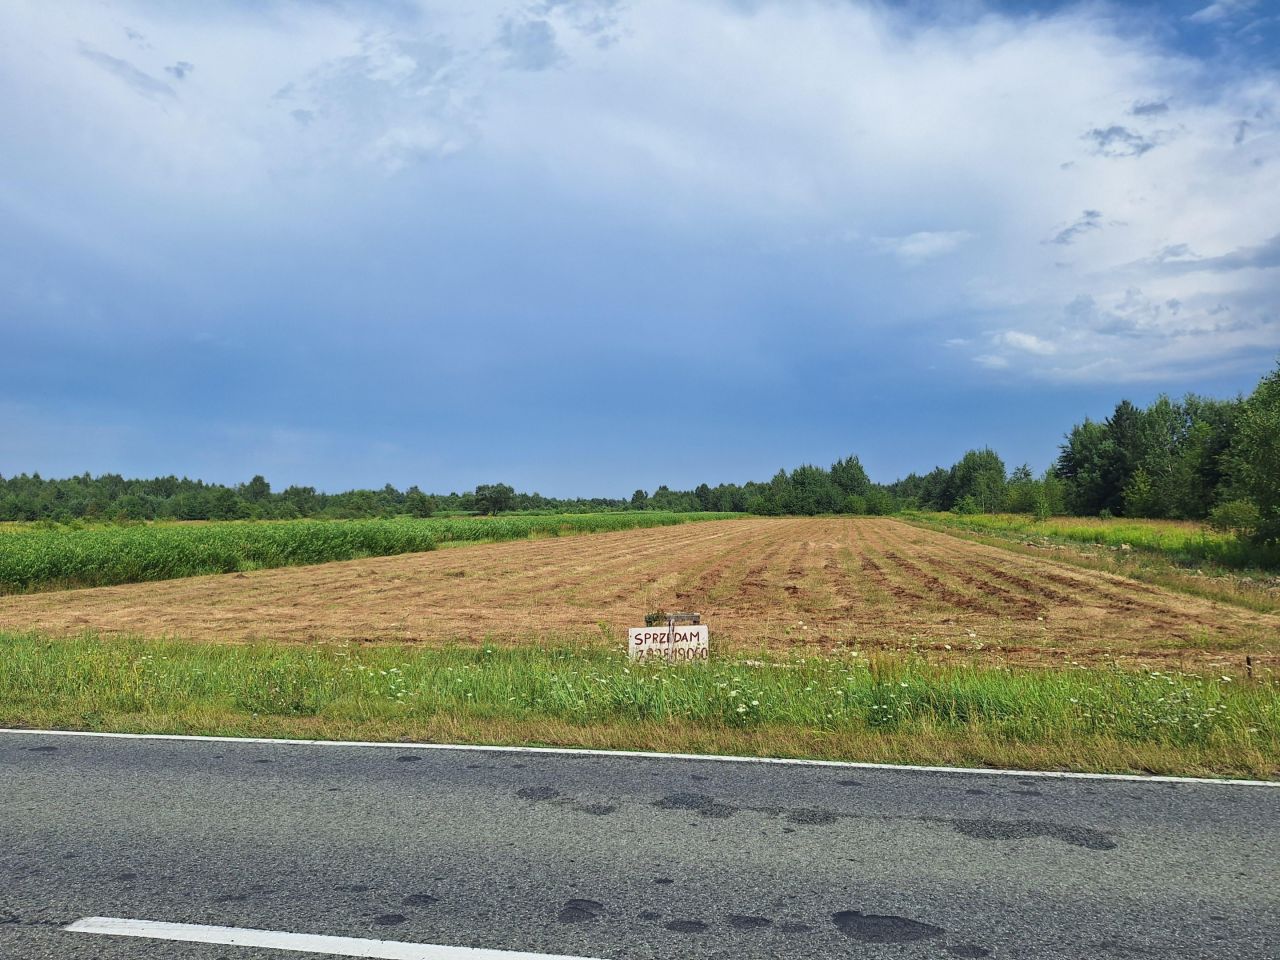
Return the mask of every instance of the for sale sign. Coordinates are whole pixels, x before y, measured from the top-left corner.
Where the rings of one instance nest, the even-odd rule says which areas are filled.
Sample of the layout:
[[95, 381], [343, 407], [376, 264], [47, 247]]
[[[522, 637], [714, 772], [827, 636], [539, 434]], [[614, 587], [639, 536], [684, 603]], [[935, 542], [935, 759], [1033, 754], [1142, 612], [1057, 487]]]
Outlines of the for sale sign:
[[664, 625], [651, 627], [628, 629], [628, 651], [631, 659], [642, 659], [657, 657], [673, 661], [707, 660], [709, 656], [709, 631], [706, 625]]

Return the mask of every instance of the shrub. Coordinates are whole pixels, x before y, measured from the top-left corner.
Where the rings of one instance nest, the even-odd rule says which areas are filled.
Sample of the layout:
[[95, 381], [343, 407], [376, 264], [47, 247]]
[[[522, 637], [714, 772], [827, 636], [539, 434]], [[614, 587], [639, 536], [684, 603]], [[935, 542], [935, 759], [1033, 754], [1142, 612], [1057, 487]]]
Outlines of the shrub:
[[1236, 499], [1221, 504], [1213, 509], [1208, 518], [1208, 525], [1216, 531], [1235, 534], [1240, 537], [1249, 538], [1255, 535], [1261, 520], [1260, 512], [1253, 502], [1243, 499]]

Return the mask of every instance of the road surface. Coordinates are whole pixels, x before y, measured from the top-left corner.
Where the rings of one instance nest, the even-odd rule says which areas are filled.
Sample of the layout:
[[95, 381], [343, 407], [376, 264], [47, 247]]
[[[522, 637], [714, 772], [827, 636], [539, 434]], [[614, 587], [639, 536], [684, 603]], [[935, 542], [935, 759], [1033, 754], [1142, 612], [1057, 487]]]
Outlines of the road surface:
[[[482, 955], [443, 949], [465, 947], [616, 960], [647, 958], [957, 957], [1078, 958], [1137, 957], [1276, 958], [1280, 948], [1280, 789], [1264, 786], [1154, 782], [605, 756], [153, 739], [120, 739], [0, 733], [0, 958], [202, 958], [287, 960], [307, 954], [233, 942], [190, 943], [183, 930], [268, 931], [284, 945], [367, 944], [429, 944], [441, 950], [405, 955], [451, 959]], [[151, 940], [63, 928], [98, 917], [196, 926], [152, 928]], [[303, 935], [351, 938], [341, 941], [287, 939]]]

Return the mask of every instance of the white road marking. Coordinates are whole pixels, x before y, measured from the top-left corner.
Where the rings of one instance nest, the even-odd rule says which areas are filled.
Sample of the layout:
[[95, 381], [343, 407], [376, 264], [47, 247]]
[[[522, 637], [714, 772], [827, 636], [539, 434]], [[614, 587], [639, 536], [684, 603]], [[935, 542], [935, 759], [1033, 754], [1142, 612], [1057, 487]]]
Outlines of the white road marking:
[[249, 743], [290, 746], [349, 747], [412, 750], [524, 753], [556, 755], [727, 762], [755, 764], [809, 766], [890, 771], [1104, 780], [1165, 783], [1212, 784], [1243, 786], [1280, 787], [1280, 780], [1268, 781], [1243, 779], [1027, 770], [996, 768], [972, 768], [808, 759], [615, 750], [578, 748], [321, 740], [168, 734], [148, 734], [83, 731], [0, 728], [0, 734], [133, 739], [226, 743]]
[[348, 957], [375, 958], [382, 960], [592, 960], [587, 958], [503, 950], [448, 946], [336, 936], [291, 933], [278, 931], [104, 917], [87, 917], [62, 928], [70, 932], [245, 947], [265, 948]]

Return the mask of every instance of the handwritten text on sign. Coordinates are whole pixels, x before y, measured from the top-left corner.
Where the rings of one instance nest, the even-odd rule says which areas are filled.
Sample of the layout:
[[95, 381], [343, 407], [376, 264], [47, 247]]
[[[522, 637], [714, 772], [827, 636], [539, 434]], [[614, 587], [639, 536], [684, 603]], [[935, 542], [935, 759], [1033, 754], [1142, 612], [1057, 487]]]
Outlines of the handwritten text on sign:
[[672, 628], [665, 626], [628, 629], [628, 652], [631, 659], [642, 659], [650, 657], [659, 657], [675, 661], [704, 660], [709, 658], [709, 633], [707, 625], [676, 626]]

